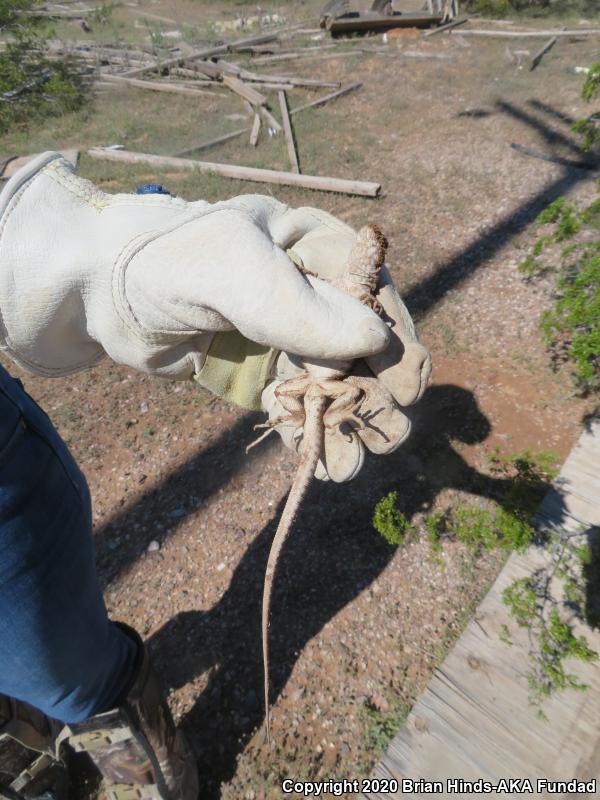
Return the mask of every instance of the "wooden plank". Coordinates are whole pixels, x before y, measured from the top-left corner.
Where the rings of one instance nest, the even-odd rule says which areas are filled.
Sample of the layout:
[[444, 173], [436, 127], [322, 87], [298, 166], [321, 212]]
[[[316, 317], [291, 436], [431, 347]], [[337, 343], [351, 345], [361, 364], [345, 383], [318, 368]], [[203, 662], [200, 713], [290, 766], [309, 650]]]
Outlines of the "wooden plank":
[[249, 86], [237, 78], [231, 75], [223, 75], [222, 82], [226, 86], [239, 96], [250, 102], [254, 106], [266, 106], [267, 102], [267, 98], [255, 89]]
[[285, 91], [279, 91], [278, 96], [283, 124], [283, 128], [287, 146], [289, 159], [291, 164], [292, 172], [300, 174], [300, 170], [296, 145], [290, 119], [287, 98]]
[[570, 37], [591, 36], [600, 35], [600, 28], [598, 29], [566, 30], [540, 30], [524, 31], [502, 30], [483, 30], [479, 29], [459, 30], [452, 31], [452, 36], [477, 36], [501, 38], [546, 38], [549, 36], [563, 37], [564, 36]]
[[284, 185], [295, 186], [323, 191], [371, 197], [376, 197], [382, 188], [380, 183], [304, 175], [279, 171], [207, 162], [176, 157], [160, 156], [122, 150], [110, 150], [102, 148], [92, 148], [86, 152], [93, 158], [124, 163], [144, 164], [160, 168], [171, 168], [215, 174], [233, 179]]
[[[549, 552], [534, 546], [524, 554], [512, 554], [472, 620], [431, 681], [373, 773], [373, 777], [443, 782], [443, 797], [470, 795], [468, 790], [449, 793], [447, 779], [497, 781], [508, 776], [531, 780], [536, 797], [568, 796], [537, 791], [536, 780], [600, 780], [600, 728], [600, 670], [597, 664], [570, 660], [565, 668], [590, 687], [586, 693], [567, 689], [547, 698], [542, 709], [548, 720], [540, 720], [528, 701], [529, 643], [527, 631], [516, 626], [502, 600], [502, 593], [513, 581], [531, 575], [535, 569], [547, 569], [552, 562]], [[600, 527], [600, 417], [596, 417], [567, 458], [553, 487], [541, 505], [535, 523], [559, 525], [570, 531]], [[575, 635], [585, 635], [591, 648], [600, 651], [600, 633], [581, 622], [574, 622]], [[578, 497], [582, 480], [586, 483], [589, 502], [582, 510]], [[405, 792], [391, 793], [366, 793], [363, 798], [405, 797]], [[508, 646], [499, 638], [505, 624], [509, 626], [513, 645]], [[419, 798], [431, 797], [431, 793], [418, 789], [406, 797]]]
[[261, 123], [261, 118], [259, 114], [255, 112], [253, 124], [251, 131], [250, 138], [250, 143], [254, 148], [257, 144], [260, 131]]
[[466, 17], [457, 18], [448, 23], [440, 26], [434, 29], [425, 31], [423, 35], [425, 37], [432, 36], [459, 26], [465, 23], [469, 20], [469, 16], [464, 16]]
[[282, 127], [277, 120], [265, 106], [261, 106], [259, 112], [262, 116], [268, 128], [276, 134], [282, 133]]
[[173, 83], [149, 81], [123, 77], [119, 75], [106, 74], [102, 74], [101, 81], [113, 84], [118, 84], [153, 91], [180, 94], [195, 97], [219, 97], [227, 96], [224, 93], [186, 87]]
[[543, 47], [533, 56], [530, 68], [530, 71], [533, 71], [538, 65], [543, 57], [555, 44], [558, 40], [557, 36], [553, 36], [549, 41], [545, 43]]
[[209, 58], [213, 56], [233, 51], [241, 47], [254, 44], [267, 43], [275, 40], [279, 38], [279, 33], [267, 33], [255, 36], [243, 38], [230, 43], [216, 46], [192, 53], [157, 62], [146, 67], [130, 70], [122, 75], [125, 77], [136, 77], [149, 71], [166, 69], [175, 66], [179, 66], [183, 63], [203, 59]]

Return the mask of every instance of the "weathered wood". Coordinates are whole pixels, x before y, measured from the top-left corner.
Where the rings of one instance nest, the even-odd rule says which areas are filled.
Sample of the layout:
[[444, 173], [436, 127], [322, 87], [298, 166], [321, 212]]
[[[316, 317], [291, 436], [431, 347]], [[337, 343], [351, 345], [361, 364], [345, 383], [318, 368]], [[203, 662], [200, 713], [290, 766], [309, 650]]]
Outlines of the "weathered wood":
[[260, 106], [260, 112], [268, 128], [272, 130], [276, 135], [282, 132], [282, 127], [277, 120], [265, 106]]
[[254, 148], [257, 144], [260, 131], [261, 123], [261, 118], [259, 114], [255, 113], [252, 127], [250, 137], [250, 143]]
[[283, 124], [283, 128], [286, 141], [289, 159], [291, 164], [292, 172], [300, 173], [300, 170], [296, 145], [290, 119], [286, 93], [283, 91], [279, 91], [278, 96]]
[[[316, 108], [338, 98], [346, 95], [362, 87], [362, 82], [358, 81], [341, 88], [341, 90], [325, 95], [313, 101], [301, 105], [291, 110], [290, 115], [312, 108]], [[209, 140], [205, 141], [185, 150], [177, 152], [174, 156], [181, 157], [213, 147], [231, 140], [251, 130], [247, 126]]]
[[329, 31], [333, 36], [348, 33], [366, 31], [376, 31], [381, 32], [397, 28], [427, 28], [441, 23], [443, 18], [441, 14], [426, 14], [422, 12], [416, 12], [396, 13], [392, 16], [381, 15], [370, 12], [349, 12], [348, 14], [329, 21], [327, 25]]
[[425, 37], [432, 36], [442, 32], [447, 31], [454, 28], [466, 23], [469, 19], [468, 15], [460, 18], [456, 18], [449, 22], [434, 29], [425, 31], [423, 35]]
[[218, 175], [239, 180], [294, 186], [322, 191], [371, 197], [376, 197], [382, 188], [380, 183], [304, 175], [287, 172], [208, 162], [175, 157], [171, 157], [120, 150], [110, 150], [102, 148], [93, 148], [87, 151], [90, 157], [103, 160], [111, 160], [117, 162], [149, 165], [158, 168], [180, 169]]
[[553, 36], [549, 41], [545, 43], [543, 47], [534, 55], [531, 62], [530, 71], [535, 70], [545, 54], [553, 47], [558, 40], [557, 36]]
[[174, 83], [141, 80], [123, 77], [118, 75], [106, 74], [102, 74], [102, 81], [122, 85], [153, 91], [180, 94], [196, 97], [208, 97], [226, 96], [225, 94], [208, 90], [190, 88]]
[[[363, 54], [365, 50], [357, 48], [355, 50], [336, 53], [329, 53], [325, 54], [313, 53], [305, 54], [301, 52], [297, 54], [287, 56], [283, 58], [276, 57], [278, 61], [289, 60], [312, 61], [335, 60], [335, 59], [351, 57]], [[253, 60], [251, 64], [262, 65], [271, 63], [270, 57], [266, 57]]]
[[266, 33], [256, 36], [248, 37], [229, 43], [216, 46], [192, 53], [157, 62], [150, 66], [129, 71], [124, 73], [124, 77], [136, 77], [149, 71], [156, 70], [161, 70], [180, 65], [185, 62], [191, 62], [197, 60], [209, 58], [213, 56], [229, 52], [233, 52], [240, 47], [250, 44], [256, 44], [269, 42], [278, 39], [279, 33]]
[[267, 98], [255, 89], [251, 87], [232, 75], [223, 75], [222, 80], [224, 85], [231, 89], [234, 93], [248, 101], [254, 106], [266, 106], [267, 102]]
[[[497, 782], [500, 778], [517, 777], [531, 780], [536, 797], [568, 796], [572, 794], [549, 795], [536, 789], [537, 779], [566, 780], [574, 778], [587, 781], [600, 778], [600, 734], [597, 722], [600, 715], [600, 670], [595, 663], [570, 659], [564, 667], [590, 688], [586, 692], [565, 689], [544, 700], [545, 721], [528, 702], [527, 674], [531, 668], [528, 633], [514, 624], [502, 599], [502, 593], [515, 580], [530, 576], [535, 569], [548, 569], [551, 557], [542, 548], [532, 547], [524, 554], [513, 554], [478, 609], [474, 621], [470, 623], [413, 708], [404, 725], [373, 772], [373, 777], [432, 781], [439, 780], [446, 788], [448, 778]], [[565, 461], [558, 478], [541, 505], [535, 521], [538, 525], [560, 526], [565, 532], [589, 531], [600, 526], [600, 420], [597, 416]], [[573, 620], [576, 635], [584, 635], [594, 650], [600, 650], [600, 632]], [[375, 792], [361, 796], [373, 799], [409, 796], [400, 792], [386, 794]], [[503, 643], [501, 636], [505, 625], [509, 626], [513, 646]], [[416, 790], [410, 798], [432, 797], [430, 793]], [[468, 791], [451, 794], [446, 791], [440, 796], [471, 796]]]
[[478, 36], [500, 38], [545, 38], [549, 36], [564, 37], [572, 37], [600, 35], [600, 28], [598, 29], [566, 30], [539, 30], [525, 31], [503, 30], [484, 30], [480, 29], [456, 30], [452, 32], [452, 36]]
[[319, 107], [333, 100], [346, 95], [361, 88], [363, 84], [360, 80], [341, 88], [340, 90], [328, 94], [316, 99], [316, 100], [298, 106], [291, 110], [291, 116], [306, 109]]

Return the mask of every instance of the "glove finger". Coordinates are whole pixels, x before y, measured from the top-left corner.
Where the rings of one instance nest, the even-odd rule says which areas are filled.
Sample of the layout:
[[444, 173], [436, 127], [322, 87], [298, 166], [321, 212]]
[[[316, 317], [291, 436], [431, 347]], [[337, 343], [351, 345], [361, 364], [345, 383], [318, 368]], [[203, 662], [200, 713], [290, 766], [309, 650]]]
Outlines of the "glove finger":
[[391, 394], [374, 378], [367, 378], [353, 375], [347, 378], [347, 382], [363, 390], [364, 396], [357, 414], [364, 427], [357, 428], [357, 435], [364, 444], [371, 452], [381, 455], [393, 452], [408, 436], [410, 432], [410, 421], [399, 409]]
[[153, 306], [162, 322], [167, 317], [172, 320], [172, 329], [159, 331], [167, 336], [180, 331], [223, 330], [224, 319], [253, 342], [311, 358], [340, 360], [373, 354], [385, 348], [389, 340], [388, 328], [378, 316], [354, 298], [316, 278], [307, 278], [300, 273], [291, 260], [246, 214], [236, 209], [224, 209], [181, 226], [149, 243], [134, 256], [126, 268], [125, 289], [129, 306], [139, 322], [156, 335], [153, 317], [147, 310]]
[[401, 406], [407, 406], [417, 401], [423, 394], [431, 372], [431, 359], [428, 350], [419, 343], [413, 322], [393, 283], [392, 279], [387, 268], [383, 266], [380, 277], [380, 287], [377, 298], [382, 306], [387, 319], [391, 324], [391, 341], [385, 351], [367, 357], [366, 362], [371, 370]]
[[324, 438], [324, 454], [323, 465], [330, 479], [336, 483], [340, 483], [352, 480], [360, 471], [364, 462], [364, 446], [354, 431], [342, 432], [339, 427], [330, 430], [326, 430]]

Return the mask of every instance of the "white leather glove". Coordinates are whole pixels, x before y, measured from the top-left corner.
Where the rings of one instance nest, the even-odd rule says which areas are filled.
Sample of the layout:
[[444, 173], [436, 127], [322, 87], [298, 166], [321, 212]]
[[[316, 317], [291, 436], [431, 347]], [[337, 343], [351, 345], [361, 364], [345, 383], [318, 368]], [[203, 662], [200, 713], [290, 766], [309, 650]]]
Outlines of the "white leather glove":
[[72, 166], [55, 153], [46, 153], [31, 161], [9, 181], [0, 195], [0, 346], [24, 368], [44, 376], [64, 375], [96, 364], [106, 353], [118, 362], [151, 373], [173, 378], [198, 377], [204, 385], [247, 407], [259, 407], [260, 394], [268, 379], [279, 349], [313, 358], [341, 359], [378, 353], [390, 342], [389, 329], [370, 309], [319, 279], [303, 277], [284, 251], [308, 233], [329, 224], [311, 209], [294, 210], [266, 196], [246, 195], [212, 205], [202, 201], [190, 203], [166, 195], [108, 195], [74, 174]]
[[[292, 209], [266, 196], [246, 195], [212, 205], [202, 201], [191, 203], [164, 195], [107, 194], [73, 174], [73, 168], [56, 153], [46, 153], [30, 162], [7, 183], [0, 195], [0, 346], [22, 367], [44, 376], [64, 375], [92, 366], [107, 354], [116, 361], [150, 373], [173, 378], [194, 378], [217, 394], [251, 409], [265, 406], [272, 417], [279, 414], [273, 389], [298, 369], [282, 351], [308, 358], [341, 360], [368, 357], [359, 369], [366, 395], [361, 412], [372, 414], [372, 427], [328, 442], [327, 467], [335, 480], [346, 480], [361, 469], [365, 445], [375, 452], [390, 452], [408, 435], [408, 422], [396, 406], [413, 403], [424, 390], [430, 368], [428, 352], [418, 343], [412, 323], [384, 268], [379, 299], [387, 313], [387, 324], [364, 305], [325, 282], [343, 269], [355, 232], [330, 215], [311, 208]], [[286, 444], [297, 448], [299, 432], [278, 427]], [[302, 276], [286, 252], [324, 279]]]

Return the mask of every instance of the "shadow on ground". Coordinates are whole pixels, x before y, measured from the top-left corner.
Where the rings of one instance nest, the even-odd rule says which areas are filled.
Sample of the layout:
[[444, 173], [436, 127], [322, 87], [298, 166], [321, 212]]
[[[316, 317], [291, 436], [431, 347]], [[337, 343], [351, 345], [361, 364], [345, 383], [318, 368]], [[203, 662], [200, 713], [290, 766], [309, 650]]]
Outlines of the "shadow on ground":
[[[371, 529], [373, 506], [388, 490], [398, 490], [402, 512], [410, 519], [416, 511], [428, 509], [441, 489], [451, 486], [496, 499], [506, 491], [507, 481], [483, 475], [466, 463], [452, 442], [475, 444], [486, 439], [491, 428], [471, 393], [457, 386], [446, 385], [430, 388], [412, 414], [414, 427], [411, 443], [382, 461], [371, 457], [360, 476], [350, 484], [334, 485], [315, 482], [283, 551], [274, 590], [271, 623], [272, 700], [281, 692], [303, 647], [333, 617], [376, 579], [396, 552]], [[149, 640], [150, 649], [168, 686], [178, 688], [210, 669], [208, 685], [184, 720], [184, 727], [198, 754], [203, 784], [202, 798], [218, 798], [220, 783], [234, 775], [237, 754], [263, 719], [260, 616], [263, 579], [269, 546], [283, 506], [250, 545], [234, 573], [227, 591], [211, 610], [179, 613]]]

